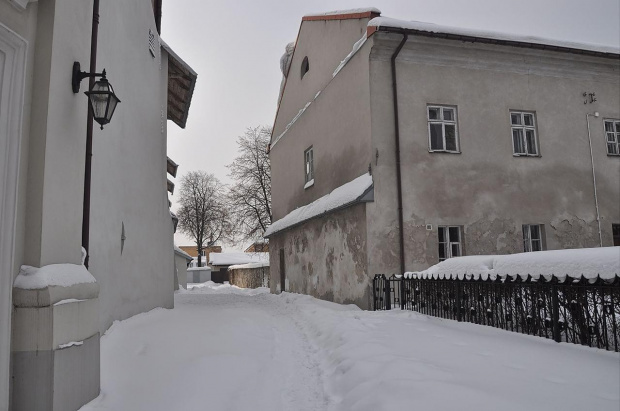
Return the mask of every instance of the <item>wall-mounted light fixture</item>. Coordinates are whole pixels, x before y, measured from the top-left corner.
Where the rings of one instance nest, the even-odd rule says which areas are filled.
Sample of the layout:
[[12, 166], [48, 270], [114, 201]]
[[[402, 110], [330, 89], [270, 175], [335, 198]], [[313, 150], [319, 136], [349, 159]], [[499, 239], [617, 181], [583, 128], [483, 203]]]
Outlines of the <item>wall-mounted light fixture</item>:
[[96, 81], [91, 89], [85, 93], [88, 97], [90, 102], [89, 106], [92, 114], [95, 121], [100, 124], [102, 130], [104, 125], [109, 123], [117, 105], [120, 101], [114, 92], [112, 85], [107, 81], [105, 68], [101, 73], [87, 73], [81, 71], [79, 62], [74, 62], [72, 78], [72, 89], [74, 93], [78, 93], [80, 88], [80, 83], [84, 78], [101, 77], [98, 81]]

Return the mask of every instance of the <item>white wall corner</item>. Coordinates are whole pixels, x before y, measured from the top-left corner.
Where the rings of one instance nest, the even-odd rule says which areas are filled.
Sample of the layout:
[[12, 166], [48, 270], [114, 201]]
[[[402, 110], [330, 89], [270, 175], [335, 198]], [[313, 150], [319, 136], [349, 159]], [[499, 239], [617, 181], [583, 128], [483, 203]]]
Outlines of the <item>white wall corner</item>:
[[25, 10], [27, 7], [28, 3], [39, 1], [37, 0], [8, 0], [12, 5], [21, 11]]

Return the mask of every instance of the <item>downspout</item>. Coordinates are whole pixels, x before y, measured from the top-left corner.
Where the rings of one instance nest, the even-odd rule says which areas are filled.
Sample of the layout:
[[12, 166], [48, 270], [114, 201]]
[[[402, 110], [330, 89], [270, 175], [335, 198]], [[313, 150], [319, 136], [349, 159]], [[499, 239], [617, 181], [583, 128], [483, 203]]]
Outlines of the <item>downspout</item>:
[[[93, 124], [93, 114], [88, 106], [87, 123], [86, 148], [84, 187], [83, 211], [82, 232], [82, 246], [86, 251], [86, 257], [83, 264], [88, 268], [89, 264], [89, 256], [90, 208], [91, 186], [91, 171]], [[98, 35], [99, 15], [99, 0], [94, 0], [93, 5], [93, 15], [91, 39], [90, 66], [90, 73], [96, 73], [96, 66]], [[95, 82], [95, 77], [89, 77], [89, 91], [93, 86]]]
[[599, 208], [598, 201], [596, 180], [594, 163], [593, 156], [590, 127], [589, 122], [589, 117], [594, 114], [594, 117], [598, 117], [598, 111], [593, 114], [586, 114], [588, 137], [590, 153], [591, 161], [592, 174], [593, 180], [594, 198], [596, 213], [596, 218], [598, 226], [599, 241], [600, 247], [603, 247], [601, 227]]
[[399, 239], [400, 259], [400, 274], [404, 274], [405, 270], [404, 232], [402, 187], [401, 170], [400, 142], [399, 127], [398, 102], [397, 89], [396, 66], [396, 59], [408, 38], [408, 34], [403, 34], [403, 38], [391, 58], [392, 83], [393, 95], [394, 126], [395, 130], [395, 146], [396, 168], [397, 186], [398, 208]]

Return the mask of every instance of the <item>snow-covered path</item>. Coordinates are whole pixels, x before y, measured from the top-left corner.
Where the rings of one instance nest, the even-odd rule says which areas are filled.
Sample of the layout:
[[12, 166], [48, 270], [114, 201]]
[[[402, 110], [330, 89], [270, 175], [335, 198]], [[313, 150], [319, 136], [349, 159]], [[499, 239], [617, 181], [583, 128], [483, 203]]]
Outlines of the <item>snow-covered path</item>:
[[411, 312], [364, 312], [355, 307], [334, 304], [295, 294], [270, 295], [266, 290], [247, 290], [210, 283], [175, 295], [175, 310], [157, 309], [114, 324], [102, 339], [102, 394], [81, 410], [150, 411], [228, 410], [277, 411], [326, 410], [333, 411], [433, 410], [540, 411], [559, 409], [566, 411], [617, 411], [620, 407], [620, 354], [571, 345], [486, 327], [429, 317]]
[[201, 292], [200, 288], [176, 294], [174, 310], [158, 309], [115, 324], [102, 339], [102, 394], [81, 410], [149, 411], [164, 410], [223, 410], [318, 411], [327, 409], [327, 400], [323, 392], [322, 374], [316, 356], [317, 350], [309, 341], [307, 335], [297, 325], [298, 312], [295, 306], [278, 304], [263, 290], [256, 292], [238, 291], [234, 288], [213, 286]]

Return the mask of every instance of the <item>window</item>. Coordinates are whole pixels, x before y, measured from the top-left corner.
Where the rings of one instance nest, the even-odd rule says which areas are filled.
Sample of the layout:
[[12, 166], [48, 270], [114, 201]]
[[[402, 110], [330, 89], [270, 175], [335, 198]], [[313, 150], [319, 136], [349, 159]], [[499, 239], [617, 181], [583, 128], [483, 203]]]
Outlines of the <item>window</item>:
[[512, 111], [510, 113], [513, 144], [513, 152], [515, 156], [538, 156], [537, 141], [535, 119], [535, 113], [519, 112]]
[[620, 155], [620, 120], [604, 120], [607, 148], [607, 155]]
[[613, 246], [620, 246], [620, 224], [612, 224]]
[[306, 149], [304, 154], [305, 162], [305, 181], [306, 185], [305, 188], [311, 186], [314, 181], [313, 157], [313, 147]]
[[461, 230], [459, 226], [438, 226], [439, 252], [439, 262], [443, 261], [448, 258], [461, 256], [462, 254], [461, 236], [460, 232]]
[[522, 226], [523, 230], [524, 252], [539, 251], [543, 251], [543, 241], [542, 241], [544, 229], [544, 225], [534, 224], [528, 224]]
[[429, 141], [430, 151], [448, 152], [459, 153], [458, 136], [456, 118], [456, 107], [434, 106], [427, 106], [429, 137]]
[[307, 55], [303, 60], [301, 66], [301, 77], [302, 79], [309, 70], [309, 63]]

